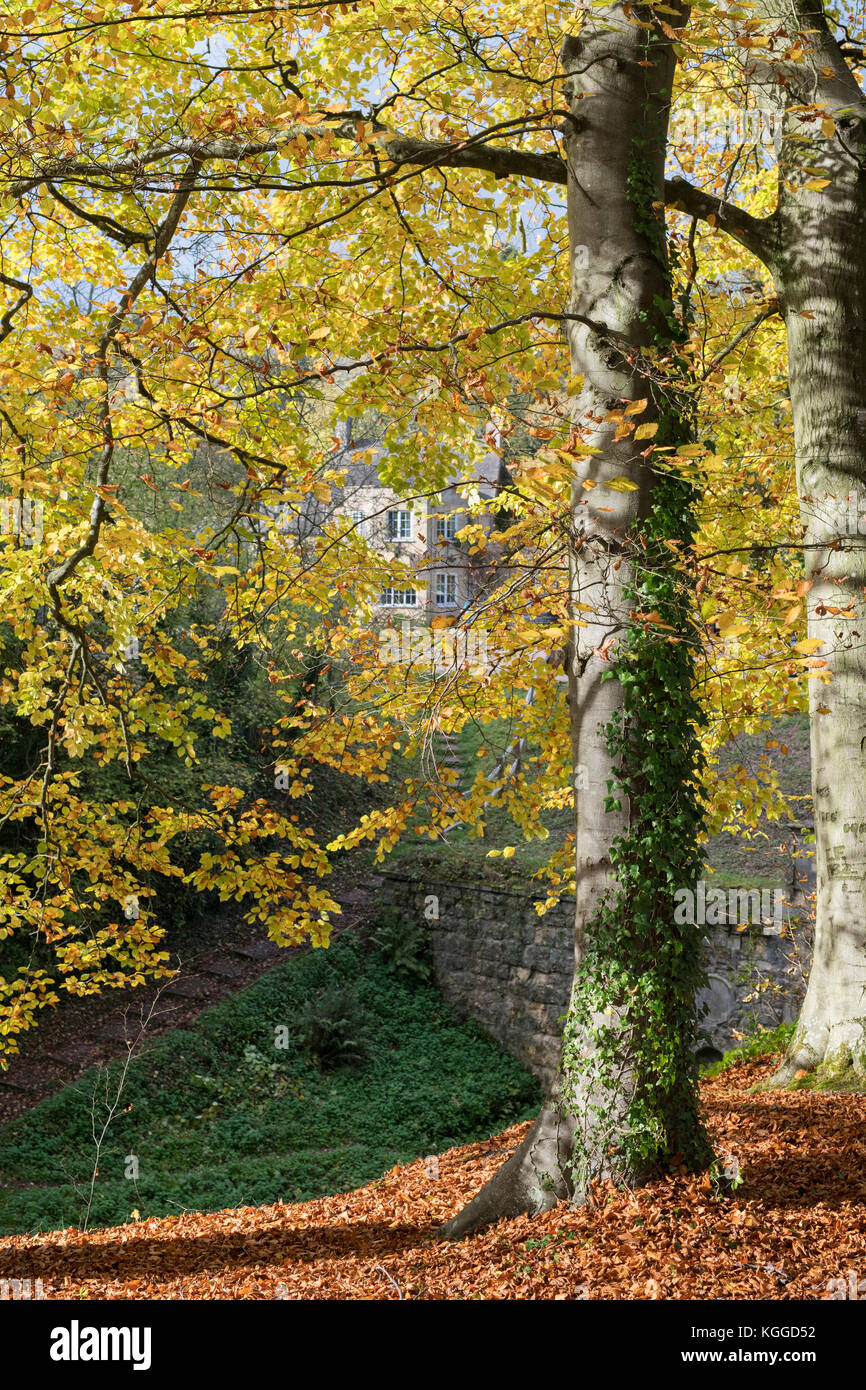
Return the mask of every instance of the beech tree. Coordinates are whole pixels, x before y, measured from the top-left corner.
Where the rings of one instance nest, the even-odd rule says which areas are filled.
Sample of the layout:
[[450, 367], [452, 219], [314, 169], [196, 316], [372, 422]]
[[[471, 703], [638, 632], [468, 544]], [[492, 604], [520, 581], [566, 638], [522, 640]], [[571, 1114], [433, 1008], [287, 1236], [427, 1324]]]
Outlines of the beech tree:
[[[428, 800], [432, 835], [454, 814], [423, 782], [326, 849], [292, 809], [285, 812], [210, 772], [216, 760], [201, 740], [229, 736], [232, 712], [204, 699], [201, 680], [228, 640], [260, 662], [286, 709], [271, 734], [272, 767], [295, 803], [309, 796], [316, 762], [380, 782], [405, 730], [406, 692], [362, 709], [371, 653], [369, 626], [381, 587], [406, 579], [399, 558], [376, 554], [331, 504], [346, 483], [341, 452], [308, 425], [310, 401], [334, 421], [376, 409], [390, 420], [383, 473], [419, 504], [453, 477], [455, 455], [466, 468], [467, 506], [475, 506], [479, 416], [530, 373], [535, 394], [561, 385], [561, 311], [537, 307], [538, 288], [563, 254], [553, 238], [535, 253], [532, 284], [520, 259], [503, 260], [501, 235], [520, 236], [523, 207], [499, 205], [494, 175], [528, 168], [545, 179], [559, 164], [532, 153], [535, 129], [552, 121], [546, 81], [557, 71], [540, 11], [527, 29], [542, 97], [527, 114], [523, 74], [506, 75], [491, 96], [468, 173], [464, 142], [448, 131], [448, 106], [477, 100], [453, 51], [472, 46], [457, 12], [423, 28], [424, 43], [407, 56], [402, 8], [386, 29], [357, 7], [216, 7], [171, 14], [40, 8], [8, 23], [2, 41], [8, 97], [2, 139], [2, 189], [14, 217], [3, 238], [7, 388], [2, 439], [6, 484], [16, 502], [4, 540], [3, 588], [9, 661], [1, 697], [21, 728], [44, 730], [45, 744], [4, 777], [4, 935], [39, 947], [2, 980], [4, 1047], [65, 989], [80, 994], [157, 976], [168, 968], [155, 884], [171, 879], [242, 902], [249, 920], [266, 920], [274, 940], [325, 943], [337, 905], [321, 884], [337, 851], [371, 835], [384, 853]], [[528, 544], [534, 553], [522, 594], [500, 608], [505, 654], [498, 676], [452, 682], [449, 718], [477, 703], [494, 718], [568, 630], [568, 593], [536, 557], [564, 547], [551, 507], [564, 483], [536, 468], [513, 494], [526, 515], [500, 537], [513, 567]], [[450, 139], [391, 138], [341, 97], [327, 45], [338, 30], [359, 56], [351, 84], [376, 116], [426, 83], [423, 111]], [[571, 795], [566, 752], [544, 723], [557, 701], [545, 690], [533, 708], [547, 760], [539, 796]], [[296, 690], [300, 674], [344, 662], [349, 703], [336, 713]], [[193, 806], [148, 775], [157, 748], [172, 750], [200, 784]], [[82, 766], [123, 769], [130, 792], [106, 801], [81, 783]], [[292, 548], [275, 516], [307, 517], [312, 504], [326, 510], [318, 535]], [[229, 503], [191, 516], [187, 501], [203, 476]], [[141, 498], [152, 492], [180, 513], [177, 526], [151, 525]], [[216, 622], [189, 622], [188, 599], [206, 593], [220, 609]], [[529, 130], [527, 151], [490, 145], [493, 134]], [[367, 89], [385, 70], [400, 78], [376, 105]], [[179, 851], [191, 833], [204, 842], [192, 867]], [[457, 181], [430, 186], [422, 177], [433, 167]], [[501, 240], [476, 244], [479, 217]], [[305, 54], [304, 94], [291, 47]], [[422, 239], [412, 222], [420, 206], [428, 219]], [[562, 211], [535, 198], [545, 222]], [[86, 86], [88, 62], [107, 80]], [[339, 407], [325, 399], [340, 376]], [[223, 461], [211, 484], [206, 459]]]
[[[442, 728], [516, 709], [539, 748], [534, 771], [503, 797], [523, 833], [537, 834], [537, 807], [567, 804], [581, 768], [574, 840], [547, 865], [551, 894], [576, 889], [575, 980], [559, 1082], [527, 1141], [446, 1233], [585, 1193], [599, 1175], [634, 1182], [668, 1164], [709, 1165], [712, 1155], [699, 1117], [693, 1056], [700, 929], [674, 926], [673, 893], [700, 873], [703, 759], [694, 667], [706, 661], [692, 590], [716, 611], [732, 578], [701, 562], [694, 535], [706, 483], [718, 513], [735, 486], [696, 435], [696, 390], [706, 317], [694, 303], [696, 223], [714, 223], [751, 254], [768, 256], [767, 221], [665, 172], [667, 126], [689, 13], [669, 5], [452, 7], [342, 4], [68, 7], [41, 0], [0, 38], [8, 102], [0, 124], [0, 179], [9, 221], [2, 239], [3, 481], [18, 504], [3, 552], [4, 615], [18, 653], [1, 688], [4, 704], [46, 737], [34, 764], [4, 777], [3, 932], [53, 951], [1, 983], [6, 1047], [63, 988], [81, 993], [156, 977], [167, 968], [155, 886], [162, 877], [235, 899], [279, 941], [325, 943], [337, 905], [321, 883], [341, 851], [374, 838], [381, 857], [406, 833], [440, 834], [455, 814], [438, 778], [407, 781], [395, 803], [324, 846], [300, 819], [317, 762], [382, 783], [395, 751], [420, 753], [431, 705]], [[340, 438], [323, 427], [374, 409], [385, 419], [383, 478], [420, 507], [462, 468], [467, 509], [479, 511], [477, 467], [485, 419], [510, 428], [505, 402], [523, 387], [538, 403], [531, 425], [543, 448], [515, 462], [494, 547], [480, 521], [464, 528], [466, 545], [491, 559], [493, 586], [467, 622], [487, 621], [500, 658], [494, 670], [431, 682], [425, 673], [377, 667], [373, 618], [380, 589], [407, 581], [400, 557], [377, 554], [335, 504], [347, 480]], [[255, 654], [285, 706], [269, 745], [294, 811], [210, 778], [204, 739], [228, 734], [232, 713], [202, 698], [202, 678], [219, 640]], [[146, 785], [148, 761], [160, 741], [199, 774], [201, 800], [192, 808]], [[223, 460], [226, 509], [186, 523], [185, 500], [207, 457]], [[741, 674], [718, 677], [723, 732], [760, 718]], [[107, 806], [81, 788], [81, 760], [124, 768], [130, 793]], [[336, 710], [296, 683], [310, 668], [339, 670], [346, 695]], [[312, 499], [323, 512], [303, 547], [286, 545], [274, 518], [307, 515]], [[178, 525], [149, 527], [138, 502], [143, 489], [177, 501]], [[219, 621], [188, 624], [183, 602], [203, 589], [218, 603]], [[797, 681], [815, 650], [790, 653], [781, 608], [773, 632]], [[491, 780], [479, 771], [463, 817], [481, 823]], [[549, 656], [567, 651], [569, 710], [556, 697]], [[730, 12], [700, 12], [699, 32], [725, 41]], [[777, 802], [767, 788], [734, 788], [753, 814]], [[177, 850], [191, 830], [210, 838], [191, 869]], [[665, 230], [665, 202], [691, 214], [691, 232]], [[702, 365], [708, 378], [740, 343], [736, 335]], [[143, 652], [135, 680], [123, 655], [134, 634]], [[780, 606], [797, 578], [779, 570], [773, 581]], [[140, 907], [130, 924], [116, 910], [131, 897]], [[86, 306], [66, 287], [90, 284]]]
[[[26, 210], [17, 239], [9, 239], [10, 332], [29, 329], [29, 364], [9, 363], [17, 393], [5, 446], [51, 514], [40, 558], [18, 547], [11, 582], [49, 600], [53, 641], [23, 613], [16, 621], [27, 653], [5, 696], [48, 731], [44, 761], [26, 779], [8, 780], [9, 815], [42, 828], [37, 844], [6, 854], [12, 924], [50, 916], [59, 969], [79, 992], [164, 969], [160, 928], [151, 909], [127, 932], [94, 914], [85, 933], [68, 926], [82, 901], [80, 827], [97, 830], [83, 858], [96, 901], [151, 896], [141, 872], [180, 873], [171, 845], [190, 822], [215, 840], [185, 881], [249, 901], [276, 939], [325, 941], [333, 901], [299, 872], [330, 867], [308, 831], [230, 786], [206, 787], [210, 811], [155, 804], [141, 817], [131, 796], [104, 810], [80, 797], [73, 761], [88, 751], [124, 762], [134, 788], [149, 728], [167, 735], [190, 764], [198, 758], [195, 719], [224, 733], [227, 716], [189, 695], [213, 634], [190, 631], [199, 658], [171, 636], [168, 618], [193, 566], [205, 582], [232, 585], [225, 620], [241, 645], [277, 613], [295, 633], [285, 595], [319, 615], [315, 646], [334, 661], [361, 634], [332, 603], [351, 584], [362, 620], [384, 578], [395, 583], [400, 567], [365, 554], [361, 580], [345, 576], [346, 540], [323, 527], [317, 545], [286, 550], [250, 526], [270, 504], [302, 508], [309, 492], [326, 505], [343, 475], [284, 428], [283, 402], [339, 372], [356, 375], [339, 397], [344, 412], [393, 396], [386, 475], [423, 495], [446, 481], [446, 452], [459, 447], [470, 474], [478, 404], [493, 406], [530, 369], [534, 394], [548, 390], [546, 438], [563, 445], [522, 469], [529, 508], [510, 538], [509, 566], [531, 545], [537, 600], [555, 620], [542, 634], [532, 616], [502, 641], [544, 666], [553, 638], [568, 651], [571, 746], [559, 749], [558, 766], [588, 769], [576, 820], [576, 982], [560, 1086], [520, 1153], [449, 1233], [514, 1209], [538, 1208], [606, 1173], [634, 1182], [663, 1163], [707, 1164], [711, 1153], [698, 1114], [693, 1056], [699, 929], [673, 926], [673, 891], [698, 873], [699, 759], [692, 690], [690, 408], [678, 352], [688, 328], [674, 302], [663, 215], [665, 137], [675, 65], [673, 41], [654, 12], [613, 6], [582, 22], [563, 48], [568, 106], [554, 105], [560, 60], [546, 33], [551, 11], [503, 16], [527, 38], [526, 67], [512, 74], [495, 26], [446, 10], [426, 26], [422, 76], [388, 32], [379, 33], [361, 87], [391, 55], [397, 93], [364, 112], [335, 115], [325, 46], [287, 60], [287, 32], [302, 50], [333, 13], [209, 11], [221, 57], [209, 64], [197, 50], [203, 30], [167, 21], [143, 36], [126, 20], [140, 92], [97, 134], [88, 130], [113, 115], [108, 91], [80, 104], [69, 132], [54, 112], [69, 79], [56, 50], [76, 28], [65, 14], [61, 33], [28, 10], [9, 83], [26, 114], [7, 140], [7, 195]], [[566, 311], [538, 306], [543, 270], [562, 267], [558, 246], [536, 258], [531, 283], [490, 244], [487, 275], [454, 264], [467, 199], [477, 215], [480, 173], [559, 180], [561, 159], [532, 148], [553, 119], [564, 122], [571, 291]], [[181, 465], [198, 444], [232, 454], [242, 469], [234, 515], [190, 544], [180, 532], [147, 533], [115, 481], [120, 443], [143, 458], [145, 484], [156, 486], [153, 453]], [[400, 725], [385, 705], [374, 718], [328, 721], [312, 700], [288, 710], [274, 745], [293, 796], [306, 795], [311, 760], [382, 777]], [[495, 73], [503, 59], [506, 71], [477, 140], [431, 140], [389, 131], [381, 116], [398, 95], [467, 104], [470, 71]], [[374, 834], [385, 851], [405, 829], [423, 790], [407, 784], [401, 802], [328, 846], [330, 854]], [[7, 989], [7, 1034], [21, 1028], [54, 989], [48, 970], [26, 969]], [[86, 244], [107, 298], [86, 324], [52, 282], [72, 279]], [[130, 627], [130, 575], [136, 574], [147, 679], [132, 690], [115, 656]], [[419, 242], [410, 217], [435, 194], [421, 173], [472, 170], [443, 191], [449, 215]], [[80, 27], [110, 69], [129, 68], [129, 52], [114, 43], [112, 16], [84, 14]], [[488, 712], [528, 678], [511, 659], [484, 693]], [[76, 493], [96, 492], [86, 523], [64, 518], [70, 472]], [[447, 373], [430, 383], [430, 359], [466, 351], [443, 402]], [[219, 544], [227, 533], [258, 552], [227, 566]], [[568, 411], [562, 409], [561, 324], [569, 334]], [[433, 273], [441, 308], [406, 293]], [[529, 132], [525, 149], [490, 144], [496, 131]], [[523, 210], [503, 208], [494, 187], [492, 211], [512, 227]], [[21, 259], [40, 274], [40, 299], [19, 272]], [[363, 323], [346, 324], [342, 307], [354, 292]], [[340, 354], [313, 356], [341, 325]], [[539, 565], [538, 546], [553, 525], [556, 549]], [[373, 289], [361, 284], [371, 250], [378, 257]], [[80, 336], [62, 348], [57, 333], [64, 319]], [[203, 95], [219, 76], [228, 106]], [[439, 73], [458, 67], [457, 84], [442, 88]], [[383, 238], [401, 235], [382, 268]], [[51, 362], [44, 385], [36, 365], [41, 350]], [[372, 30], [349, 20], [355, 45]], [[527, 112], [526, 85], [544, 98]], [[353, 235], [353, 255], [333, 238]]]
[[689, 411], [675, 345], [687, 334], [675, 314], [663, 216], [666, 137], [675, 64], [672, 43], [649, 10], [627, 13], [619, 6], [597, 10], [562, 48], [571, 110], [565, 136], [572, 266], [570, 343], [575, 425], [594, 453], [574, 467], [571, 555], [573, 619], [590, 614], [574, 631], [568, 660], [573, 766], [587, 768], [587, 793], [576, 797], [576, 872], [575, 975], [559, 1077], [548, 1103], [518, 1150], [442, 1233], [454, 1237], [496, 1217], [544, 1209], [564, 1197], [582, 1199], [593, 1179], [604, 1176], [633, 1184], [672, 1160], [696, 1167], [709, 1162], [711, 1150], [698, 1117], [693, 1052], [700, 930], [673, 927], [672, 889], [698, 875], [699, 775], [687, 594], [673, 557], [686, 560], [693, 539], [692, 486], [663, 452], [689, 442]]
[[[856, 367], [863, 351], [862, 170], [866, 115], [860, 81], [863, 60], [862, 16], [833, 13], [811, 0], [788, 7], [761, 0], [751, 6], [714, 12], [709, 21], [724, 53], [735, 100], [774, 119], [776, 167], [769, 170], [754, 212], [678, 178], [668, 183], [668, 201], [699, 219], [707, 220], [769, 272], [775, 296], [767, 311], [780, 314], [785, 328], [800, 525], [777, 528], [778, 549], [803, 547], [803, 580], [797, 591], [807, 606], [807, 635], [799, 647], [815, 660], [809, 695], [817, 892], [814, 956], [805, 1003], [787, 1055], [772, 1084], [783, 1087], [802, 1072], [845, 1073], [857, 1085], [866, 1077], [861, 977], [866, 963], [863, 787], [864, 667], [860, 630], [864, 592], [863, 501], [864, 468], [863, 417]], [[719, 77], [717, 52], [697, 70], [711, 81], [703, 89], [710, 97]]]

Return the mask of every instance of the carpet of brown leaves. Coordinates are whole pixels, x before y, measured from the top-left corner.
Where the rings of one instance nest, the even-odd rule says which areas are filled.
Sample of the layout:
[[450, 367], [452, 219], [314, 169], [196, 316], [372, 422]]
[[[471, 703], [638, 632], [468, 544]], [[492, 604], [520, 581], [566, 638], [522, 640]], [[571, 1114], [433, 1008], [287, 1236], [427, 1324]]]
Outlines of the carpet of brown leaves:
[[0, 1278], [42, 1278], [46, 1298], [234, 1300], [289, 1299], [759, 1299], [827, 1299], [829, 1281], [853, 1271], [866, 1280], [866, 1097], [844, 1094], [748, 1094], [749, 1087], [771, 1068], [766, 1059], [739, 1067], [703, 1085], [710, 1127], [718, 1149], [738, 1158], [744, 1182], [731, 1197], [715, 1198], [708, 1179], [673, 1176], [630, 1194], [601, 1185], [592, 1204], [575, 1210], [564, 1204], [543, 1216], [506, 1221], [453, 1245], [433, 1241], [435, 1227], [472, 1195], [522, 1137], [523, 1127], [440, 1156], [437, 1179], [422, 1159], [356, 1191], [295, 1205], [276, 1205], [150, 1220], [82, 1235], [78, 1230], [0, 1239]]

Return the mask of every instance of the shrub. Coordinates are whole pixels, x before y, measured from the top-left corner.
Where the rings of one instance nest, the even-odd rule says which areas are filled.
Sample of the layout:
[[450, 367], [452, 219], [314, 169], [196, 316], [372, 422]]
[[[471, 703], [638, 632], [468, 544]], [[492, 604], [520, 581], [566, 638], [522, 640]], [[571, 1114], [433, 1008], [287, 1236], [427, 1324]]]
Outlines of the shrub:
[[317, 996], [302, 1007], [298, 1023], [298, 1036], [300, 1047], [321, 1070], [332, 1070], [342, 1066], [359, 1066], [366, 1059], [369, 1037], [368, 1013], [353, 989], [337, 986], [331, 986], [319, 992]]
[[378, 916], [376, 929], [371, 937], [371, 943], [376, 951], [382, 956], [390, 970], [398, 977], [426, 981], [430, 979], [432, 971], [427, 934], [419, 924], [404, 921], [394, 907], [384, 909]]
[[794, 1033], [795, 1023], [783, 1023], [772, 1029], [764, 1028], [746, 1039], [737, 1047], [726, 1052], [721, 1059], [701, 1068], [701, 1074], [710, 1079], [731, 1068], [744, 1062], [761, 1057], [784, 1054]]

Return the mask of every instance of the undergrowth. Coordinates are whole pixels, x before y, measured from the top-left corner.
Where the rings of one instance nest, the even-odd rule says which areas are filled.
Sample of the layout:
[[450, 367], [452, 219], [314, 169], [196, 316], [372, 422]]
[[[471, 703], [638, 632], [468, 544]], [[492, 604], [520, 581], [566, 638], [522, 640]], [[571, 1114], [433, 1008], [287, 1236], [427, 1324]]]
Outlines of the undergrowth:
[[[188, 1030], [162, 1035], [130, 1064], [120, 1108], [102, 1151], [89, 1226], [124, 1223], [137, 1211], [141, 1218], [307, 1199], [358, 1187], [415, 1158], [484, 1138], [535, 1113], [540, 1097], [535, 1080], [470, 1025], [457, 1023], [437, 991], [347, 933], [325, 951], [312, 951], [286, 961], [254, 984], [202, 1014]], [[121, 1063], [95, 1070], [0, 1129], [0, 1235], [80, 1225], [93, 1166], [92, 1113], [104, 1115], [104, 1096], [113, 1094]]]

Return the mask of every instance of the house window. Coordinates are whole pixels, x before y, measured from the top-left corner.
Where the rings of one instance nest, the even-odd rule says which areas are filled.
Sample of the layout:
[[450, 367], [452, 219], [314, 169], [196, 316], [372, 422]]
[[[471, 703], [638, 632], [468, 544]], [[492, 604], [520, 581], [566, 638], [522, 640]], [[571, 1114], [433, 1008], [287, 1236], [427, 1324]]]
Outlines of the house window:
[[454, 607], [457, 603], [457, 575], [446, 573], [439, 573], [436, 575], [435, 602], [437, 607]]
[[386, 521], [386, 536], [388, 541], [403, 541], [411, 539], [411, 512], [407, 510], [388, 510]]
[[381, 606], [416, 606], [417, 601], [415, 589], [410, 588], [402, 589], [388, 586], [382, 590], [379, 602]]
[[360, 510], [350, 510], [348, 514], [350, 519], [354, 526], [355, 534], [359, 537], [365, 537], [367, 532], [366, 520], [365, 513]]
[[452, 514], [448, 516], [437, 516], [436, 521], [436, 539], [439, 541], [453, 541], [455, 533], [455, 518]]

